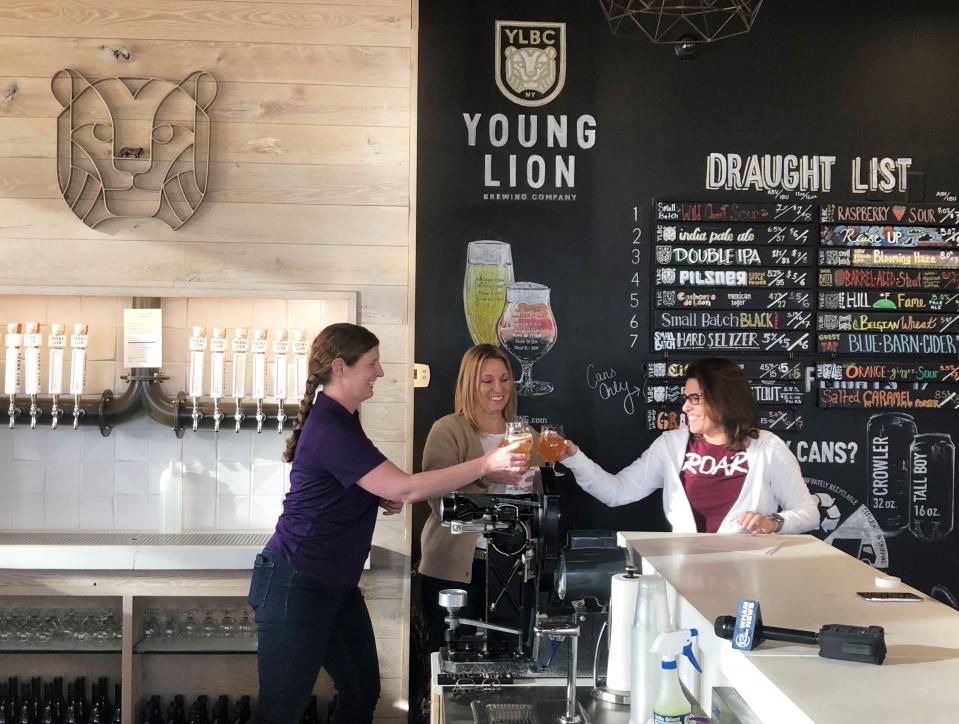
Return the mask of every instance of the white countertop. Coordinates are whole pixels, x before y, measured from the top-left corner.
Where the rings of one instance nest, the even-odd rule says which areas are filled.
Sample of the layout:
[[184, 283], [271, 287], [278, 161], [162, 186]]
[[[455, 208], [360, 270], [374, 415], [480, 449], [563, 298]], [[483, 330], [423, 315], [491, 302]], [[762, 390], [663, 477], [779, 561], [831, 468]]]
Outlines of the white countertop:
[[[959, 613], [905, 585], [897, 589], [922, 595], [922, 603], [880, 603], [863, 601], [854, 592], [875, 589], [874, 580], [879, 571], [810, 536], [740, 536], [622, 532], [619, 543], [632, 547], [643, 558], [643, 572], [657, 572], [667, 580], [674, 628], [698, 627], [705, 674], [700, 677], [688, 666], [683, 671], [684, 682], [709, 712], [712, 686], [733, 685], [757, 715], [765, 722], [848, 724], [852, 722], [959, 722]], [[824, 624], [883, 625], [888, 652], [883, 666], [822, 659], [817, 648], [769, 641], [753, 652], [739, 652], [713, 634], [713, 621], [720, 615], [735, 615], [739, 599], [759, 600], [764, 624], [816, 631]], [[763, 553], [778, 544], [773, 553]]]
[[2, 533], [0, 537], [0, 568], [16, 569], [101, 570], [251, 570], [255, 558], [269, 537], [269, 533], [150, 534], [138, 533]]
[[[252, 570], [255, 557], [264, 547], [273, 532], [200, 533], [163, 534], [130, 532], [126, 533], [8, 533], [0, 533], [0, 569], [67, 570]], [[363, 570], [371, 569], [370, 555], [366, 557]]]

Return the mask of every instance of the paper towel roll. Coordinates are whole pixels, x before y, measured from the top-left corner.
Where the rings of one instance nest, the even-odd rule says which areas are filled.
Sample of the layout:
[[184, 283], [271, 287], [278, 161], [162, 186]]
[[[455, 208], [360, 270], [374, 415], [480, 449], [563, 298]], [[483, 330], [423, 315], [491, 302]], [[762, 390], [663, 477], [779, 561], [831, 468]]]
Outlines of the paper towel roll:
[[630, 682], [630, 663], [631, 657], [630, 642], [640, 577], [634, 575], [630, 577], [625, 574], [612, 575], [608, 635], [609, 646], [607, 665], [607, 688], [629, 692]]
[[630, 724], [644, 724], [651, 717], [653, 705], [657, 692], [660, 660], [658, 655], [649, 651], [658, 634], [671, 631], [664, 579], [658, 575], [643, 575], [638, 577], [637, 597], [630, 641], [631, 646], [630, 669]]

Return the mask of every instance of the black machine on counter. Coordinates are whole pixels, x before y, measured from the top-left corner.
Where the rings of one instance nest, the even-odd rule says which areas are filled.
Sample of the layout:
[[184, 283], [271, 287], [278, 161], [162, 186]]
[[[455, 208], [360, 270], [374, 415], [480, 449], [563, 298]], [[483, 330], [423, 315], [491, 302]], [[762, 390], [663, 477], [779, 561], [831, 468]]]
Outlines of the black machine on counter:
[[441, 678], [494, 677], [502, 683], [513, 677], [567, 676], [569, 657], [556, 655], [559, 643], [567, 639], [569, 650], [580, 649], [576, 667], [578, 676], [593, 675], [597, 639], [607, 616], [612, 576], [623, 571], [627, 556], [625, 549], [617, 548], [613, 531], [570, 531], [561, 546], [559, 496], [547, 494], [505, 495], [456, 493], [443, 498], [440, 518], [453, 534], [479, 533], [487, 539], [486, 566], [486, 597], [480, 619], [459, 618], [458, 612], [466, 603], [466, 592], [456, 588], [441, 591], [439, 605], [447, 609], [446, 645], [439, 651]]

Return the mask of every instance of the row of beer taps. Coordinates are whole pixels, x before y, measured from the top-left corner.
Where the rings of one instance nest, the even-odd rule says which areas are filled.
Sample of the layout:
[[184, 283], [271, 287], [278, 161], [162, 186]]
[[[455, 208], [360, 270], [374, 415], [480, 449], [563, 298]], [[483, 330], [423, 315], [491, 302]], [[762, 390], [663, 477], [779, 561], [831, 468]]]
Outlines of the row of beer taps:
[[[9, 397], [8, 414], [10, 430], [14, 428], [16, 418], [21, 413], [17, 405], [17, 396], [22, 389], [30, 398], [31, 429], [35, 429], [42, 411], [38, 404], [41, 387], [40, 347], [42, 338], [39, 323], [7, 323], [4, 386], [4, 393]], [[48, 392], [51, 396], [51, 427], [56, 429], [64, 411], [60, 406], [60, 397], [63, 393], [63, 374], [66, 343], [65, 325], [53, 323], [48, 338], [49, 359], [48, 372]], [[74, 396], [73, 415], [73, 428], [77, 429], [84, 413], [80, 401], [85, 383], [88, 329], [86, 324], [75, 324], [70, 338], [71, 364], [68, 393]]]
[[[171, 401], [158, 399], [153, 385], [163, 379], [158, 370], [133, 370], [129, 378], [131, 385], [121, 404], [108, 408], [114, 401], [112, 392], [104, 390], [98, 401], [85, 398], [87, 353], [89, 337], [87, 324], [75, 324], [68, 339], [64, 324], [52, 323], [48, 337], [47, 398], [41, 398], [41, 342], [40, 323], [17, 323], [6, 324], [4, 391], [9, 400], [7, 411], [9, 428], [13, 430], [19, 416], [18, 397], [21, 393], [29, 397], [30, 428], [35, 429], [44, 412], [41, 403], [49, 403], [50, 427], [56, 429], [65, 413], [60, 400], [64, 392], [63, 377], [68, 340], [70, 354], [69, 382], [66, 393], [73, 396], [72, 429], [78, 429], [89, 411], [97, 413], [101, 433], [109, 434], [108, 418], [128, 418], [139, 405], [151, 416], [170, 422], [178, 435], [182, 435], [180, 402], [183, 393]], [[301, 397], [306, 384], [308, 343], [303, 329], [275, 329], [272, 345], [272, 394], [268, 398], [267, 379], [269, 341], [266, 329], [234, 328], [231, 342], [232, 382], [230, 394], [234, 401], [234, 429], [238, 433], [252, 410], [245, 399], [254, 400], [256, 429], [260, 433], [269, 417], [265, 405], [268, 400], [275, 401], [277, 430], [282, 435], [287, 420], [286, 402]], [[227, 347], [227, 329], [214, 327], [208, 340], [205, 327], [194, 325], [189, 342], [190, 357], [187, 395], [193, 403], [189, 416], [194, 431], [200, 430], [200, 422], [209, 415], [213, 429], [217, 433], [226, 417], [220, 403], [226, 396], [225, 384]], [[248, 357], [252, 362], [248, 389], [247, 379]], [[205, 391], [212, 402], [212, 410], [203, 398]], [[208, 348], [210, 353], [208, 379], [206, 356]], [[147, 398], [138, 402], [134, 398], [141, 394]]]
[[[204, 327], [193, 326], [190, 341], [189, 395], [192, 401], [191, 418], [195, 432], [203, 415], [199, 403], [204, 387], [205, 354], [208, 346], [211, 354], [208, 395], [213, 401], [213, 430], [218, 433], [225, 416], [218, 403], [224, 398], [225, 386], [226, 328], [214, 328], [208, 345]], [[232, 341], [232, 396], [235, 402], [234, 414], [235, 431], [239, 432], [244, 416], [241, 404], [246, 395], [248, 354], [252, 354], [251, 396], [256, 402], [257, 433], [261, 432], [267, 416], [262, 405], [267, 398], [266, 380], [268, 340], [266, 330], [254, 329], [251, 341], [245, 328], [235, 328]], [[272, 346], [273, 357], [272, 398], [277, 406], [277, 432], [282, 434], [288, 417], [284, 404], [292, 387], [294, 400], [302, 397], [305, 388], [307, 369], [307, 344], [304, 329], [292, 329], [292, 350], [287, 329], [276, 329]], [[293, 381], [289, 384], [289, 363], [291, 350], [293, 358]]]

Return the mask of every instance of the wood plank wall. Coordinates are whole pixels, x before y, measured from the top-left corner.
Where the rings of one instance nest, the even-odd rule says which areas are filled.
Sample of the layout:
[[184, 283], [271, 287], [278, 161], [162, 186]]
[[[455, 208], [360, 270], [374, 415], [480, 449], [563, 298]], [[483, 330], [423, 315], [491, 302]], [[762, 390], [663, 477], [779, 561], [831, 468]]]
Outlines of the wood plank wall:
[[[360, 321], [380, 336], [382, 360], [410, 380], [413, 252], [411, 206], [415, 81], [416, 0], [169, 0], [160, 4], [133, 0], [4, 0], [0, 5], [0, 292], [112, 294], [135, 288], [152, 295], [237, 295], [246, 290], [358, 291]], [[119, 220], [102, 231], [91, 230], [74, 217], [60, 197], [56, 175], [56, 117], [61, 109], [50, 90], [50, 78], [61, 68], [74, 68], [89, 78], [144, 75], [178, 81], [196, 69], [211, 72], [219, 86], [212, 108], [211, 179], [205, 204], [181, 230], [173, 231], [159, 221]], [[363, 578], [379, 641], [383, 689], [378, 715], [383, 721], [405, 718], [408, 605], [408, 520], [378, 524], [372, 571]], [[364, 423], [373, 438], [396, 463], [410, 469], [412, 398], [407, 386], [406, 392], [364, 405]]]

